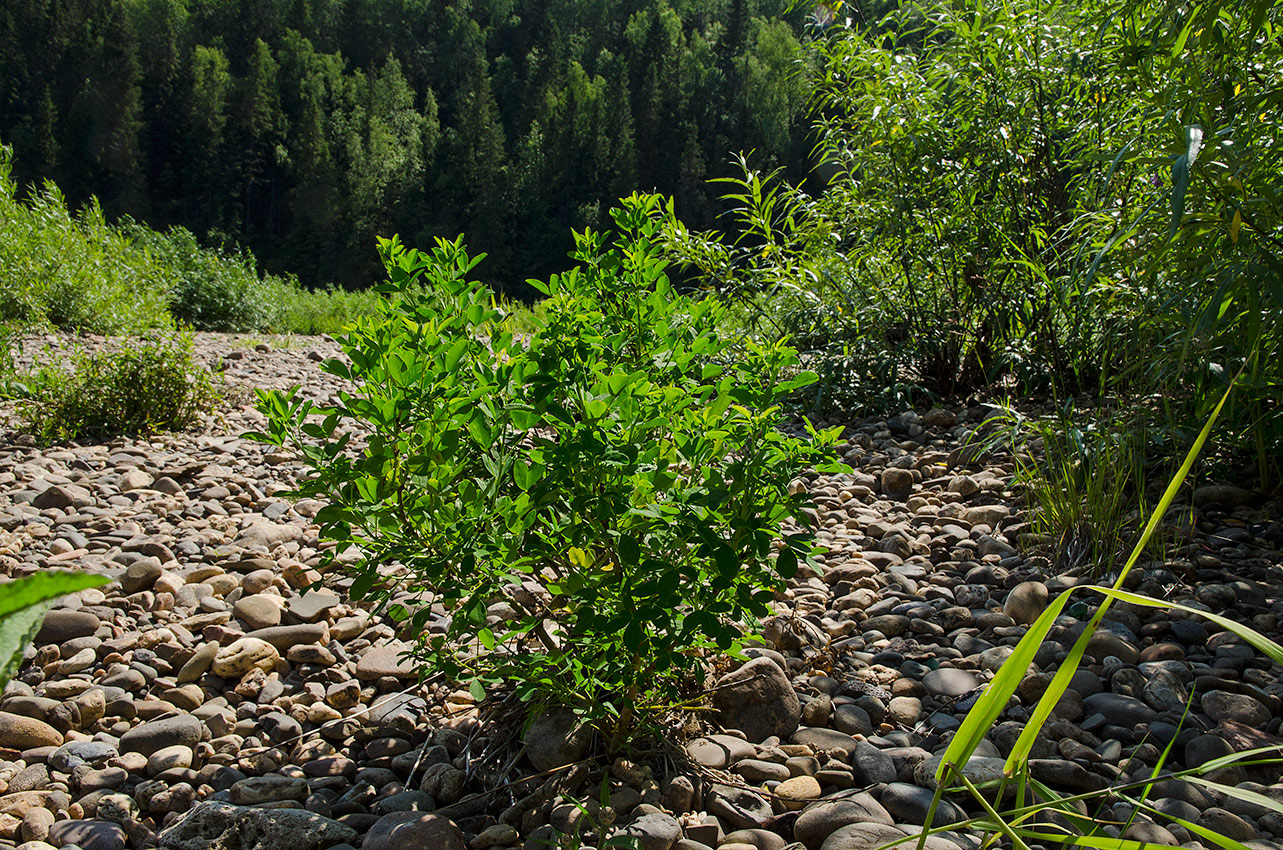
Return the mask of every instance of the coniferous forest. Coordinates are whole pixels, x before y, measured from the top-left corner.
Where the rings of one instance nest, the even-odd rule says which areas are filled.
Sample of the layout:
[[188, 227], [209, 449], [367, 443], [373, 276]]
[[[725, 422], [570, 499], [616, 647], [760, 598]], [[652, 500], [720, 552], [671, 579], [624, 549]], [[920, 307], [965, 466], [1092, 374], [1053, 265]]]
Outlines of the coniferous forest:
[[640, 186], [675, 196], [680, 213], [694, 226], [712, 224], [717, 190], [705, 181], [726, 169], [731, 151], [754, 149], [762, 165], [783, 165], [800, 178], [807, 158], [805, 87], [794, 70], [804, 11], [787, 12], [784, 0], [633, 0], [618, 2], [327, 0], [9, 0], [0, 11], [0, 129], [14, 152], [14, 178], [21, 187], [53, 180], [75, 207], [96, 195], [109, 219], [126, 214], [157, 228], [180, 224], [206, 241], [249, 248], [268, 271], [295, 273], [304, 284], [369, 285], [379, 274], [374, 236], [397, 231], [412, 243], [465, 232], [472, 248], [490, 255], [479, 274], [515, 295], [525, 294], [523, 280], [560, 268], [571, 245], [571, 227], [601, 226], [612, 201]]

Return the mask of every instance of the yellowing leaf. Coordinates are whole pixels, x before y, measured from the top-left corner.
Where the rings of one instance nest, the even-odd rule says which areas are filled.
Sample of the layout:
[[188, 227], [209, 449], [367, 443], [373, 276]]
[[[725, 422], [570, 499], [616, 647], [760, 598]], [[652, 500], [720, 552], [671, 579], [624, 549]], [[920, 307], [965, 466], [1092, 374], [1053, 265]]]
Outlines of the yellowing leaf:
[[1242, 223], [1242, 218], [1241, 211], [1236, 210], [1229, 229], [1230, 237], [1233, 243], [1237, 244], [1239, 233]]

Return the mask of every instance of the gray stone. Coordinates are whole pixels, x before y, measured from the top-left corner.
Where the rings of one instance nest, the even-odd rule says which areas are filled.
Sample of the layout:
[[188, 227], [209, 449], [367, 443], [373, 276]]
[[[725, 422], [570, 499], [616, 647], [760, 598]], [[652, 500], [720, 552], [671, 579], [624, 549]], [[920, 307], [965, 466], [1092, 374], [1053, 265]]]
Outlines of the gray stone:
[[126, 594], [131, 594], [150, 589], [163, 573], [163, 568], [159, 559], [152, 557], [143, 557], [129, 565], [120, 579], [122, 591]]
[[62, 644], [74, 639], [93, 635], [100, 626], [100, 619], [91, 613], [60, 608], [55, 608], [47, 611], [41, 626], [33, 641], [37, 645]]
[[305, 779], [273, 775], [266, 775], [257, 777], [248, 777], [235, 782], [228, 791], [230, 801], [237, 805], [252, 805], [289, 800], [301, 801], [306, 798], [309, 790]]
[[410, 649], [409, 645], [398, 641], [387, 645], [372, 647], [365, 652], [358, 661], [355, 672], [358, 679], [365, 681], [371, 681], [386, 677], [401, 679], [412, 679], [417, 677], [418, 673], [415, 663], [409, 658], [402, 659], [402, 655]]
[[441, 816], [416, 812], [396, 812], [384, 816], [372, 826], [361, 844], [362, 850], [468, 850], [462, 833], [453, 821]]
[[794, 837], [808, 848], [819, 848], [832, 833], [850, 824], [868, 823], [892, 826], [893, 820], [887, 809], [865, 791], [842, 799], [818, 801], [807, 806], [798, 817], [794, 825]]
[[1110, 724], [1130, 729], [1137, 724], [1153, 722], [1157, 717], [1157, 712], [1140, 700], [1130, 697], [1106, 692], [1086, 696], [1084, 700], [1084, 709], [1088, 716], [1098, 713], [1104, 716]]
[[158, 844], [161, 850], [314, 850], [356, 840], [357, 832], [349, 826], [301, 809], [239, 807], [222, 802], [209, 801], [199, 804], [158, 835]]
[[891, 467], [884, 470], [881, 475], [881, 488], [884, 495], [891, 499], [902, 501], [906, 500], [912, 493], [914, 482], [912, 474], [909, 470]]
[[287, 607], [290, 614], [306, 623], [316, 622], [328, 615], [329, 611], [338, 606], [341, 600], [335, 594], [319, 591], [308, 591], [303, 594], [290, 599]]
[[1220, 723], [1228, 721], [1240, 723], [1258, 728], [1264, 728], [1271, 718], [1271, 713], [1267, 707], [1251, 696], [1223, 691], [1211, 691], [1202, 695], [1201, 704], [1204, 713], [1215, 722]]
[[820, 750], [832, 751], [841, 749], [849, 753], [853, 751], [857, 742], [855, 738], [850, 735], [831, 729], [820, 727], [799, 727], [792, 736], [793, 742], [808, 745]]
[[641, 850], [669, 850], [682, 836], [682, 827], [672, 816], [662, 813], [648, 813], [634, 820], [620, 831], [619, 836], [625, 839], [635, 839]]
[[842, 827], [827, 837], [819, 850], [874, 850], [902, 838], [904, 842], [897, 846], [905, 848], [916, 846], [917, 838], [908, 836], [902, 831], [893, 827], [874, 823], [856, 823]]
[[555, 769], [578, 761], [584, 757], [592, 740], [593, 728], [585, 723], [568, 708], [553, 708], [540, 713], [531, 723], [524, 737], [527, 756], [536, 769], [542, 772]]
[[718, 818], [733, 829], [748, 829], [761, 827], [773, 814], [770, 804], [760, 795], [748, 789], [716, 784], [711, 784], [708, 789], [705, 798], [705, 806], [708, 812]]
[[179, 745], [193, 748], [203, 737], [203, 726], [197, 718], [190, 715], [179, 716], [149, 721], [131, 729], [121, 736], [119, 750], [123, 753], [135, 752], [147, 757], [164, 748]]
[[1003, 612], [1018, 624], [1032, 625], [1048, 606], [1049, 594], [1046, 585], [1040, 582], [1029, 581], [1016, 586], [1009, 594], [1004, 604]]
[[801, 714], [801, 704], [788, 678], [774, 661], [764, 657], [753, 659], [719, 680], [712, 699], [724, 726], [742, 731], [750, 741], [761, 741], [772, 736], [787, 738], [797, 730]]
[[930, 693], [938, 697], [951, 698], [960, 697], [970, 693], [981, 686], [980, 680], [973, 674], [968, 671], [947, 667], [941, 667], [926, 674], [923, 678], [922, 683]]
[[71, 844], [77, 845], [84, 850], [124, 850], [126, 839], [125, 831], [117, 824], [102, 821], [88, 820], [67, 820], [54, 823], [49, 832], [49, 843], [59, 847]]
[[240, 598], [233, 607], [233, 616], [242, 621], [252, 630], [274, 627], [280, 624], [282, 613], [281, 604], [273, 598], [264, 594], [253, 594]]
[[84, 488], [76, 485], [68, 484], [50, 486], [35, 496], [31, 503], [35, 507], [42, 510], [53, 508], [60, 509], [84, 507], [94, 504], [95, 500], [91, 493]]
[[[893, 782], [888, 784], [881, 794], [880, 803], [895, 820], [919, 825], [924, 824], [934, 796], [933, 792], [913, 784], [898, 782]], [[947, 799], [942, 798], [937, 806], [934, 822], [936, 826], [952, 824], [965, 820], [966, 815], [960, 808]]]
[[897, 772], [892, 759], [881, 750], [866, 741], [859, 741], [850, 755], [849, 762], [852, 766], [855, 784], [859, 786], [865, 786], [881, 783], [894, 782], [897, 777]]

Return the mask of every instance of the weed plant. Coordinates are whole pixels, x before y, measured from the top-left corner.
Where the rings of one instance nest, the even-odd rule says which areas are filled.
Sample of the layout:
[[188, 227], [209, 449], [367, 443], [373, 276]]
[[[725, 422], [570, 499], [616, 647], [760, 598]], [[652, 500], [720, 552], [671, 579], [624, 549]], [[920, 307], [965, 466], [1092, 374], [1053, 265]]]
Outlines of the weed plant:
[[139, 340], [131, 340], [117, 348], [91, 354], [81, 351], [72, 356], [70, 367], [46, 366], [35, 371], [25, 397], [19, 402], [18, 411], [30, 432], [43, 443], [144, 434], [188, 427], [221, 399], [221, 393], [208, 370], [194, 361], [191, 333], [157, 331]]

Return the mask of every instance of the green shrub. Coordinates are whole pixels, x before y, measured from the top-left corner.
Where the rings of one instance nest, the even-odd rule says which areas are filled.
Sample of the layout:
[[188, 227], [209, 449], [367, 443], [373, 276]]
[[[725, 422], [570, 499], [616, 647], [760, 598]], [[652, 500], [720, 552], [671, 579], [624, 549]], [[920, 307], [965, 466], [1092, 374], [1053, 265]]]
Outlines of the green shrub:
[[125, 218], [116, 226], [134, 245], [148, 252], [164, 265], [167, 274], [169, 309], [174, 318], [196, 330], [222, 332], [253, 332], [267, 329], [273, 318], [275, 306], [257, 273], [253, 254], [234, 253], [202, 247], [191, 232], [176, 226], [162, 233]]
[[286, 281], [279, 278], [268, 278], [260, 284], [261, 297], [273, 305], [272, 317], [266, 328], [269, 332], [277, 333], [313, 335], [337, 335], [361, 317], [377, 314], [382, 296], [372, 288], [358, 291], [351, 291], [335, 287], [316, 290], [305, 290], [292, 281]]
[[166, 268], [157, 258], [108, 225], [96, 201], [87, 205], [74, 216], [56, 186], [49, 184], [25, 201], [17, 198], [17, 187], [11, 175], [9, 149], [0, 147], [0, 321], [53, 326], [74, 330], [101, 333], [129, 332], [172, 324], [166, 309]]
[[[797, 372], [797, 353], [782, 344], [748, 346], [742, 358], [727, 358], [736, 341], [724, 330], [724, 308], [712, 300], [693, 302], [673, 292], [656, 250], [658, 198], [634, 195], [612, 212], [619, 234], [577, 233], [576, 268], [536, 286], [547, 295], [527, 345], [514, 340], [488, 289], [466, 278], [474, 263], [458, 242], [440, 241], [430, 253], [404, 249], [395, 239], [381, 243], [391, 280], [383, 309], [339, 339], [350, 362], [328, 361], [326, 370], [355, 381], [359, 389], [328, 410], [279, 392], [261, 395], [269, 429], [257, 439], [296, 446], [314, 472], [299, 493], [330, 501], [318, 516], [325, 539], [359, 546], [365, 558], [353, 568], [353, 597], [379, 599], [418, 641], [416, 655], [430, 668], [467, 682], [478, 699], [488, 687], [510, 684], [523, 700], [567, 705], [599, 722], [617, 746], [629, 733], [637, 714], [675, 700], [707, 650], [732, 650], [809, 548], [805, 535], [784, 535], [784, 521], [800, 515], [803, 497], [788, 494], [788, 483], [802, 469], [821, 461], [837, 434], [824, 433], [809, 443], [778, 431], [781, 399], [816, 376]], [[453, 612], [444, 634], [428, 632], [432, 600]], [[371, 431], [367, 445], [353, 456], [347, 442], [353, 426]], [[390, 562], [409, 568], [402, 578], [386, 570]]]
[[165, 332], [126, 342], [123, 347], [94, 354], [76, 353], [68, 371], [47, 365], [36, 374], [29, 396], [19, 403], [19, 412], [38, 439], [44, 442], [101, 438], [122, 434], [142, 434], [188, 427], [221, 396], [208, 370], [193, 361], [192, 339], [189, 333]]

